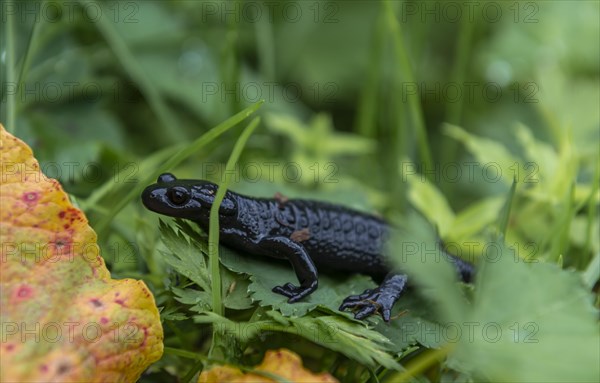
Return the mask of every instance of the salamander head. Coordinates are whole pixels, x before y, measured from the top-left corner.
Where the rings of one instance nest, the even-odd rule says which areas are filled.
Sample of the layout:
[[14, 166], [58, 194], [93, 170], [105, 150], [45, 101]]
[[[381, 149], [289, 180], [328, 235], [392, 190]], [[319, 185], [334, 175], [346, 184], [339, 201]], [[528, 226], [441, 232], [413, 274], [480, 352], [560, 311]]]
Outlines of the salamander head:
[[[196, 221], [207, 221], [210, 214], [210, 210], [217, 192], [218, 186], [212, 182], [200, 180], [179, 180], [173, 175], [169, 173], [163, 173], [158, 178], [156, 183], [146, 187], [142, 194], [142, 201], [146, 208], [157, 213], [173, 217], [188, 219]], [[229, 216], [237, 213], [237, 205], [236, 200], [232, 193], [227, 192], [223, 200], [219, 209], [220, 215]]]

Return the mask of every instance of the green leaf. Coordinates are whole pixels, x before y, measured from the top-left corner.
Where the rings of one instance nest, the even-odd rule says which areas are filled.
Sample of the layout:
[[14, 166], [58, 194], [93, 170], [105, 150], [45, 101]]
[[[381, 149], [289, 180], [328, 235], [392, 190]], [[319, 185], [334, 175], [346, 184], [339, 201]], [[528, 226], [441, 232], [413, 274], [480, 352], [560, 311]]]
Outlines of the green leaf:
[[585, 284], [589, 289], [593, 289], [594, 285], [600, 280], [600, 253], [596, 253], [590, 262], [586, 270], [582, 275]]
[[162, 236], [162, 240], [169, 251], [160, 251], [165, 261], [179, 273], [190, 279], [205, 291], [210, 291], [210, 278], [204, 256], [189, 239], [180, 232], [177, 232], [163, 221], [159, 219], [159, 228]]
[[[365, 290], [374, 288], [375, 284], [370, 277], [361, 274], [329, 276], [323, 273], [319, 276], [319, 288], [312, 294], [300, 302], [290, 304], [285, 297], [271, 291], [274, 286], [296, 281], [297, 278], [289, 262], [267, 257], [260, 257], [242, 253], [220, 246], [220, 262], [232, 273], [250, 274], [250, 283], [239, 276], [231, 281], [237, 285], [232, 295], [225, 296], [224, 303], [227, 308], [242, 309], [251, 307], [247, 292], [251, 293], [251, 298], [261, 306], [278, 310], [283, 316], [295, 318], [305, 316], [313, 311], [327, 312], [338, 317], [353, 320], [352, 313], [338, 311], [338, 307], [348, 295], [359, 294]], [[379, 316], [370, 317], [368, 321], [375, 324], [374, 329], [390, 339], [390, 350], [398, 353], [413, 344], [418, 343], [431, 347], [439, 347], [441, 342], [435, 330], [439, 325], [435, 323], [433, 313], [427, 307], [427, 303], [414, 294], [405, 294], [393, 310], [393, 319], [390, 324], [383, 322]], [[176, 220], [182, 231], [191, 236], [195, 242], [202, 243], [205, 239], [185, 221]], [[206, 297], [204, 295], [192, 296], [184, 304], [197, 304], [194, 299]], [[222, 270], [224, 285], [228, 285], [227, 271]], [[197, 312], [203, 312], [200, 306], [195, 306]], [[238, 300], [237, 306], [233, 303], [234, 295]], [[200, 245], [206, 252], [206, 243]], [[229, 290], [224, 286], [224, 292]]]
[[476, 159], [483, 171], [490, 171], [486, 178], [491, 181], [498, 179], [509, 185], [511, 184], [515, 173], [515, 166], [520, 166], [518, 158], [511, 154], [505, 146], [493, 140], [476, 136], [469, 133], [463, 129], [457, 126], [446, 124], [444, 128], [445, 133], [451, 137], [463, 143]]
[[505, 198], [499, 196], [486, 198], [472, 204], [458, 213], [450, 231], [447, 236], [454, 240], [459, 240], [468, 238], [473, 236], [497, 220], [499, 212], [505, 201]]
[[[188, 288], [184, 289], [175, 287], [171, 288], [179, 302], [193, 306], [189, 309], [200, 313], [212, 308], [210, 276], [206, 260], [207, 248], [205, 240], [187, 221], [177, 220], [178, 230], [160, 220], [161, 239], [169, 251], [161, 251], [165, 262], [180, 274], [188, 278], [199, 286], [202, 290]], [[253, 305], [248, 293], [249, 280], [224, 268], [221, 272], [222, 278], [222, 293], [224, 306], [230, 309], [239, 310], [249, 309]]]
[[511, 250], [497, 242], [497, 256], [492, 260], [488, 257], [477, 277], [475, 300], [463, 324], [470, 323], [471, 333], [465, 327], [452, 358], [452, 364], [470, 372], [479, 378], [494, 381], [560, 382], [599, 381], [598, 361], [600, 357], [600, 334], [597, 322], [597, 312], [591, 304], [591, 296], [583, 286], [580, 276], [573, 272], [563, 270], [551, 264], [527, 264], [520, 261]]
[[439, 231], [440, 237], [445, 237], [452, 229], [455, 219], [455, 215], [448, 203], [444, 195], [430, 182], [419, 174], [412, 174], [408, 176], [409, 190], [408, 197], [411, 203], [428, 218], [431, 222], [435, 223]]
[[303, 159], [309, 166], [315, 162], [323, 164], [331, 161], [334, 156], [345, 155], [366, 155], [374, 152], [375, 148], [375, 141], [355, 134], [335, 131], [331, 119], [328, 115], [322, 113], [314, 116], [308, 124], [305, 124], [301, 121], [293, 117], [275, 114], [269, 114], [266, 119], [267, 125], [272, 131], [288, 136], [294, 143], [295, 152], [294, 154], [296, 159]]
[[[271, 307], [280, 311], [283, 315], [299, 317], [304, 315], [318, 307], [325, 307], [336, 313], [339, 306], [348, 295], [361, 293], [367, 289], [375, 287], [371, 278], [367, 276], [356, 274], [349, 277], [338, 279], [323, 274], [319, 275], [319, 288], [309, 296], [301, 301], [291, 304], [287, 302], [288, 298], [272, 292], [273, 287], [290, 282], [295, 283], [297, 278], [289, 262], [267, 257], [259, 257], [247, 254], [242, 254], [221, 246], [220, 253], [221, 263], [234, 272], [250, 274], [250, 284], [248, 288], [254, 301], [258, 302], [260, 306]], [[350, 318], [350, 314], [339, 313]]]
[[516, 136], [525, 153], [526, 158], [531, 162], [525, 164], [532, 164], [531, 171], [526, 171], [529, 169], [521, 169], [527, 173], [524, 178], [517, 177], [518, 180], [527, 183], [537, 183], [541, 182], [546, 183], [551, 182], [559, 165], [558, 156], [556, 152], [552, 146], [536, 139], [528, 127], [519, 123], [516, 127]]
[[434, 230], [428, 222], [420, 215], [412, 213], [405, 220], [396, 223], [397, 231], [393, 233], [388, 250], [390, 255], [396, 266], [408, 274], [410, 283], [415, 286], [418, 293], [426, 299], [429, 304], [433, 303], [436, 311], [443, 320], [450, 321], [460, 320], [464, 315], [467, 303], [457, 284], [457, 273], [447, 258], [447, 254], [443, 250]]
[[439, 348], [444, 342], [444, 338], [439, 335], [443, 333], [440, 324], [436, 322], [434, 310], [429, 303], [421, 295], [409, 291], [403, 295], [394, 307], [391, 321], [387, 323], [381, 320], [377, 321], [374, 330], [378, 331], [389, 339], [391, 343], [390, 348], [392, 352], [400, 354], [410, 346], [418, 343], [428, 348]]
[[244, 310], [253, 307], [254, 305], [249, 293], [249, 286], [250, 282], [248, 277], [243, 277], [224, 268], [222, 268], [221, 272], [222, 278], [222, 288], [223, 304], [226, 308], [236, 310]]
[[[388, 349], [391, 345], [389, 340], [384, 336], [377, 332], [369, 329], [360, 324], [335, 316], [319, 316], [315, 317], [286, 318], [300, 334], [314, 334], [313, 338], [309, 340], [333, 350], [337, 351], [358, 362], [373, 367], [380, 365], [390, 369], [401, 369], [400, 365], [395, 361], [388, 351]], [[269, 315], [275, 315], [273, 311]]]
[[196, 290], [190, 288], [186, 289], [182, 289], [175, 287], [171, 287], [171, 291], [175, 294], [175, 299], [179, 302], [183, 304], [191, 306], [189, 310], [202, 313], [211, 310], [211, 301], [209, 292]]
[[393, 369], [400, 369], [401, 367], [389, 353], [390, 341], [383, 335], [367, 328], [362, 324], [335, 316], [322, 316], [286, 317], [275, 311], [267, 311], [262, 319], [248, 322], [235, 322], [214, 313], [207, 312], [203, 315], [194, 317], [196, 323], [209, 323], [219, 328], [221, 332], [234, 336], [242, 343], [248, 342], [260, 335], [273, 331], [286, 333], [299, 336], [332, 350], [337, 351], [358, 362], [372, 367], [381, 366]]

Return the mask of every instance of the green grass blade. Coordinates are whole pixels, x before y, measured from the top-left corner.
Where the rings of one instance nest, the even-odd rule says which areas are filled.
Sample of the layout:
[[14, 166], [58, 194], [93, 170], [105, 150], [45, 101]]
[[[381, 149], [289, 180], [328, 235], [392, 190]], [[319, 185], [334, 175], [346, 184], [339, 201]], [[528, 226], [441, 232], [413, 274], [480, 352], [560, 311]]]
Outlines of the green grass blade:
[[210, 358], [207, 357], [200, 353], [197, 353], [189, 351], [182, 349], [171, 347], [164, 347], [164, 354], [169, 355], [174, 355], [180, 357], [189, 359], [196, 360], [210, 361]]
[[406, 371], [397, 372], [389, 378], [389, 382], [413, 382], [421, 374], [443, 361], [450, 352], [453, 346], [449, 344], [439, 349], [429, 350], [418, 356], [406, 366]]
[[[467, 67], [469, 62], [471, 45], [473, 40], [473, 32], [475, 23], [467, 17], [461, 18], [458, 38], [452, 72], [450, 79], [451, 83], [460, 84], [464, 84], [466, 75]], [[455, 125], [461, 125], [464, 106], [465, 97], [460, 97], [454, 102], [446, 102], [446, 122]], [[458, 144], [456, 141], [446, 141], [442, 147], [442, 156], [441, 160], [445, 163], [455, 160]], [[463, 12], [467, 11], [466, 6], [463, 5]]]
[[[405, 83], [416, 83], [414, 77], [411, 67], [408, 54], [404, 44], [401, 26], [396, 17], [390, 0], [384, 1], [384, 10], [389, 30], [393, 40], [394, 54], [396, 55], [399, 65], [401, 74]], [[433, 160], [427, 137], [427, 134], [424, 122], [423, 111], [420, 105], [419, 95], [411, 92], [407, 97], [410, 117], [415, 130], [420, 159], [421, 163], [425, 169], [433, 169]], [[427, 177], [431, 178], [432, 174], [426, 173]]]
[[203, 369], [204, 363], [203, 361], [197, 361], [188, 372], [181, 380], [182, 383], [186, 383], [191, 382], [195, 375], [197, 374]]
[[580, 260], [580, 267], [585, 267], [592, 252], [592, 242], [594, 226], [594, 219], [597, 212], [596, 205], [597, 201], [596, 197], [598, 194], [600, 183], [600, 167], [596, 161], [595, 175], [592, 184], [592, 188], [587, 203], [586, 236], [581, 259]]
[[[1, 45], [5, 47], [5, 61], [4, 66], [6, 69], [6, 84], [16, 84], [15, 69], [15, 40], [16, 38], [14, 22], [13, 18], [18, 17], [18, 12], [14, 14], [8, 14], [5, 16], [7, 21], [2, 23], [3, 40]], [[6, 120], [5, 122], [7, 131], [15, 134], [16, 129], [15, 125], [16, 117], [16, 92], [10, 92], [7, 90], [3, 98], [2, 103], [6, 103]], [[13, 1], [8, 1], [4, 6], [8, 6]]]
[[[40, 27], [41, 22], [34, 22], [29, 34], [25, 51], [20, 67], [16, 88], [19, 99], [23, 100], [23, 81], [24, 77], [28, 70], [30, 65], [31, 59], [34, 53], [37, 46], [38, 39]], [[44, 5], [42, 0], [41, 6], [43, 10]], [[44, 19], [42, 16], [42, 22]]]
[[499, 217], [498, 226], [497, 225], [499, 237], [505, 239], [512, 205], [514, 198], [516, 189], [517, 181], [516, 177], [515, 177], [505, 203], [500, 213]]
[[221, 316], [223, 315], [223, 310], [221, 292], [221, 280], [220, 276], [218, 247], [219, 239], [219, 226], [218, 213], [220, 205], [225, 195], [230, 180], [228, 175], [232, 173], [240, 155], [248, 139], [260, 122], [260, 117], [257, 117], [252, 120], [239, 137], [227, 162], [226, 167], [224, 180], [220, 184], [213, 203], [210, 214], [208, 245], [209, 265], [209, 269], [211, 274], [212, 304], [213, 312]]
[[569, 247], [569, 236], [571, 224], [575, 214], [575, 182], [572, 182], [569, 194], [568, 195], [568, 203], [561, 218], [562, 222], [562, 230], [559, 231], [559, 239], [555, 248], [554, 256], [556, 260], [561, 255], [565, 255]]
[[591, 261], [587, 266], [586, 270], [582, 273], [582, 277], [585, 284], [591, 291], [600, 278], [600, 252], [595, 254]]
[[256, 39], [256, 49], [259, 55], [259, 68], [264, 80], [269, 81], [275, 81], [276, 56], [275, 45], [272, 22], [265, 18], [260, 18], [255, 27]]
[[[85, 200], [80, 200], [80, 203], [84, 210], [91, 209], [97, 209], [102, 210], [100, 206], [97, 206], [101, 200], [111, 193], [119, 193], [120, 189], [126, 188], [128, 186], [121, 184], [120, 188], [115, 186], [115, 180], [129, 179], [132, 170], [128, 167], [124, 167], [120, 172], [116, 173], [113, 178], [94, 190], [94, 192]], [[150, 172], [155, 175], [156, 168], [174, 156], [184, 148], [186, 144], [181, 144], [170, 146], [154, 153], [142, 161], [139, 166], [136, 173], [143, 174]]]
[[262, 100], [243, 110], [211, 129], [193, 142], [176, 153], [153, 171], [145, 175], [138, 184], [132, 187], [125, 185], [130, 189], [129, 193], [113, 206], [110, 210], [98, 223], [95, 228], [100, 238], [104, 235], [110, 223], [119, 212], [129, 203], [135, 198], [137, 198], [143, 189], [156, 178], [157, 175], [177, 165], [184, 160], [197, 151], [202, 148], [252, 114], [261, 106], [264, 101]]
[[376, 132], [376, 127], [379, 83], [381, 79], [381, 68], [383, 45], [385, 38], [385, 23], [381, 14], [375, 24], [375, 32], [373, 38], [370, 55], [370, 59], [366, 82], [364, 86], [358, 108], [356, 121], [355, 132], [367, 137], [374, 137]]
[[[142, 67], [118, 32], [115, 28], [109, 17], [100, 17], [95, 24], [102, 35], [127, 73], [135, 83], [139, 86], [140, 90], [160, 121], [160, 125], [151, 126], [151, 129], [156, 129], [155, 133], [163, 137], [169, 143], [175, 143], [186, 139], [184, 132], [178, 128], [177, 120], [168, 107], [160, 92], [151, 79], [144, 71]], [[78, 0], [85, 9], [95, 9], [98, 5], [94, 2], [90, 0]]]

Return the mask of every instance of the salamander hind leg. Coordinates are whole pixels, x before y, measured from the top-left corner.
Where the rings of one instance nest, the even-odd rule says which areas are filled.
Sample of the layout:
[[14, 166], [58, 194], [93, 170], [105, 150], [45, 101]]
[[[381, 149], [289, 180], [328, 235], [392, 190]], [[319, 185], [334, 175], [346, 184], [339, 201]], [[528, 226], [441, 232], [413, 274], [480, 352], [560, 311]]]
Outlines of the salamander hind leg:
[[342, 311], [347, 309], [351, 309], [355, 311], [355, 318], [361, 320], [379, 311], [385, 321], [389, 322], [391, 315], [391, 310], [403, 291], [406, 285], [407, 277], [405, 274], [399, 274], [389, 273], [379, 287], [367, 290], [359, 295], [352, 295], [344, 299], [342, 304], [339, 309]]
[[318, 277], [317, 270], [312, 260], [302, 245], [286, 237], [267, 237], [260, 240], [258, 244], [259, 248], [267, 255], [275, 256], [279, 258], [284, 258], [289, 260], [301, 285], [297, 287], [291, 283], [287, 283], [281, 286], [275, 286], [271, 291], [285, 296], [289, 298], [288, 303], [294, 303], [309, 295], [317, 289], [318, 285]]

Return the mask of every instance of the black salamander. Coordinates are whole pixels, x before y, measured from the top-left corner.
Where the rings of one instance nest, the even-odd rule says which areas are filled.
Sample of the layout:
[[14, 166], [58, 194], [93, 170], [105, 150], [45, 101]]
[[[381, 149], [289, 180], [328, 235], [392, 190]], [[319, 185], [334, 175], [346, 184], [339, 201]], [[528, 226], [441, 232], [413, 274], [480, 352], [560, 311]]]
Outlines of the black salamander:
[[[219, 210], [220, 242], [229, 247], [256, 255], [263, 255], [289, 260], [301, 285], [288, 284], [273, 287], [274, 292], [288, 297], [290, 303], [297, 302], [318, 288], [318, 269], [367, 274], [382, 282], [377, 288], [347, 297], [340, 306], [340, 310], [351, 309], [355, 311], [355, 318], [363, 319], [379, 311], [385, 321], [389, 321], [391, 309], [407, 285], [407, 275], [390, 269], [383, 255], [385, 244], [390, 232], [390, 226], [381, 218], [329, 203], [297, 199], [287, 199], [280, 195], [272, 199], [250, 197], [227, 191]], [[210, 211], [218, 186], [211, 182], [199, 180], [179, 180], [169, 172], [158, 176], [157, 183], [149, 186], [142, 192], [142, 201], [149, 210], [168, 216], [191, 220], [208, 232]], [[473, 265], [450, 255], [463, 281], [469, 282], [473, 273]]]

